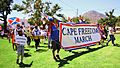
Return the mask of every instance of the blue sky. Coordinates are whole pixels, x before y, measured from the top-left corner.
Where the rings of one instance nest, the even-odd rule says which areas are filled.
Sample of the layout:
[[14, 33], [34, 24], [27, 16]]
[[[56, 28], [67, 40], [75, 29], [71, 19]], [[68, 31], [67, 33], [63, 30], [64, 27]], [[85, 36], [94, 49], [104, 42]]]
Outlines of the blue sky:
[[[114, 15], [116, 16], [120, 16], [120, 4], [119, 6], [120, 0], [42, 0], [45, 1], [49, 1], [53, 3], [53, 4], [57, 3], [62, 7], [62, 11], [57, 12], [60, 13], [62, 13], [66, 15], [64, 16], [75, 17], [77, 14], [77, 8], [78, 10], [78, 15], [80, 15], [88, 11], [93, 10], [97, 11], [101, 13], [105, 14], [105, 12], [109, 12], [110, 10], [115, 9]], [[28, 16], [21, 13], [22, 12], [13, 11], [9, 16], [8, 14], [8, 18], [10, 17], [14, 17], [12, 16], [17, 17], [23, 18], [23, 17], [27, 18]], [[21, 0], [14, 0], [14, 3], [21, 3]]]

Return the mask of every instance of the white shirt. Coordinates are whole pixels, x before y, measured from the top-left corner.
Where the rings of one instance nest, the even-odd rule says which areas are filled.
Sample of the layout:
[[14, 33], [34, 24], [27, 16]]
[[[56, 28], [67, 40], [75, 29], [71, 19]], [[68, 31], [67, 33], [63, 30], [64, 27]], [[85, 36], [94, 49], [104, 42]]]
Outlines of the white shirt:
[[33, 32], [34, 36], [40, 36], [40, 29], [33, 29], [32, 34]]
[[108, 28], [109, 32], [109, 35], [114, 35], [114, 29], [111, 27]]

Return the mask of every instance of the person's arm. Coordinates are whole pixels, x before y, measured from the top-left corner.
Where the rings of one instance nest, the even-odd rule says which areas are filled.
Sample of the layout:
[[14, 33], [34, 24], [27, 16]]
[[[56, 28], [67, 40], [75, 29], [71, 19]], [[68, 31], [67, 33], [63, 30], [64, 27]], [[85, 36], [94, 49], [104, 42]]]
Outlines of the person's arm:
[[49, 22], [48, 29], [48, 36], [50, 36], [51, 32], [51, 26], [52, 26]]

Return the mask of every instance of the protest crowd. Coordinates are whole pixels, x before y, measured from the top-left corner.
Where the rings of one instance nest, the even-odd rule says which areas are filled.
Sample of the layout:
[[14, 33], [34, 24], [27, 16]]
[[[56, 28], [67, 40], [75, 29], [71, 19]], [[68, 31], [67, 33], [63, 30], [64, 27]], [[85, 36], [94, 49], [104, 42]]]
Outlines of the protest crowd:
[[[16, 63], [19, 64], [19, 60], [21, 55], [21, 60], [20, 62], [22, 65], [23, 61], [24, 53], [24, 49], [26, 44], [25, 44], [26, 42], [29, 48], [31, 44], [31, 42], [35, 41], [33, 42], [35, 42], [34, 46], [35, 44], [35, 50], [36, 52], [39, 48], [37, 47], [41, 46], [40, 43], [43, 42], [45, 44], [47, 44], [46, 41], [48, 41], [48, 47], [49, 49], [53, 49], [52, 50], [53, 57], [55, 61], [60, 60], [59, 52], [61, 48], [59, 36], [59, 27], [61, 26], [59, 26], [62, 21], [57, 20], [56, 22], [55, 18], [43, 18], [42, 20], [43, 22], [47, 20], [48, 20], [47, 22], [42, 25], [38, 26], [38, 24], [34, 24], [33, 26], [25, 27], [25, 26], [21, 24], [17, 24], [13, 27], [15, 27], [14, 29], [10, 27], [12, 26], [8, 25], [7, 30], [7, 34], [4, 33], [4, 31], [1, 31], [1, 37], [3, 40], [4, 35], [8, 35], [7, 36], [9, 43], [12, 43], [12, 47], [14, 51], [17, 51], [17, 56]], [[101, 36], [101, 41], [98, 43], [101, 44], [105, 41], [103, 40], [107, 40], [109, 41], [105, 44], [108, 45], [108, 44], [111, 40], [114, 47], [115, 46], [115, 42], [114, 44], [115, 39], [114, 34], [115, 30], [111, 24], [109, 27], [105, 24], [104, 25], [100, 24], [96, 24], [96, 25], [99, 30], [99, 32]], [[91, 30], [90, 28], [88, 32], [87, 28], [86, 30], [84, 29], [82, 29], [84, 34], [87, 33], [85, 34], [92, 32], [96, 33], [95, 29]], [[78, 24], [86, 24], [85, 21], [84, 21], [80, 19], [79, 22], [75, 23]], [[67, 24], [70, 24], [75, 25], [74, 21], [73, 23], [72, 20], [68, 20]], [[70, 35], [69, 31], [68, 33], [65, 34], [64, 32], [65, 35]], [[109, 40], [108, 38], [108, 34], [110, 38]], [[55, 52], [55, 51], [57, 51], [56, 55]], [[25, 41], [19, 41], [22, 40], [21, 39]], [[20, 39], [20, 40], [16, 40], [19, 39]], [[67, 28], [66, 30], [68, 30]]]

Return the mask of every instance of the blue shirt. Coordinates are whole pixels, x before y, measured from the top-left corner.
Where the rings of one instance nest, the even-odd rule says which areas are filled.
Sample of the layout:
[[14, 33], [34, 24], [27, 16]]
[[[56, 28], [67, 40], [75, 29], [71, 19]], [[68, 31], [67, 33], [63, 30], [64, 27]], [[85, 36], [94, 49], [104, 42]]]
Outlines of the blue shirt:
[[59, 31], [56, 26], [52, 26], [51, 29], [52, 29], [51, 32], [51, 39], [54, 40], [59, 40]]

